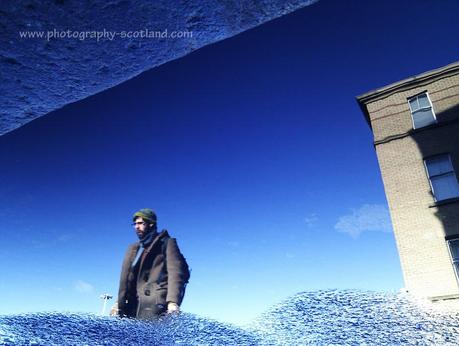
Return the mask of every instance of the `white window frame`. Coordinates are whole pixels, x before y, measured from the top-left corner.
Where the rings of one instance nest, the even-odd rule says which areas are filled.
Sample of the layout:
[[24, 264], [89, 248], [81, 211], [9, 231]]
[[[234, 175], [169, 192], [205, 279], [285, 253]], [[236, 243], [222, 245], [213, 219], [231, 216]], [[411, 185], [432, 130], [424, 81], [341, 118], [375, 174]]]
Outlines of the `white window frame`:
[[[454, 258], [451, 244], [453, 242], [459, 242], [459, 238], [455, 238], [453, 239], [447, 240], [447, 245], [450, 256], [451, 261], [456, 278], [456, 279], [459, 285], [459, 271], [458, 273], [459, 267], [459, 258]], [[458, 266], [455, 265], [458, 264]]]
[[[427, 91], [420, 93], [411, 97], [407, 99], [410, 111], [413, 129], [423, 128], [424, 127], [437, 123], [437, 119], [436, 116], [431, 99]], [[432, 113], [433, 117], [433, 121], [431, 124], [418, 127], [416, 127], [415, 120], [415, 113], [421, 110], [427, 110], [425, 109], [430, 109]], [[430, 106], [417, 109], [417, 110], [413, 111], [410, 101], [414, 99], [418, 99], [421, 95], [426, 95]]]
[[[437, 155], [429, 157], [428, 157], [423, 160], [426, 173], [431, 189], [431, 191], [435, 201], [437, 202], [449, 199], [450, 198], [442, 199], [438, 199], [435, 194], [434, 186], [433, 186], [431, 178], [439, 177], [441, 176], [445, 176], [452, 173], [458, 184], [459, 184], [454, 167], [452, 163], [451, 156], [449, 153], [445, 153]], [[428, 168], [427, 161], [437, 158], [443, 156], [447, 156], [452, 170], [445, 173], [440, 174], [431, 176], [430, 175]], [[457, 197], [451, 197], [454, 198], [459, 197], [459, 196], [455, 196]]]

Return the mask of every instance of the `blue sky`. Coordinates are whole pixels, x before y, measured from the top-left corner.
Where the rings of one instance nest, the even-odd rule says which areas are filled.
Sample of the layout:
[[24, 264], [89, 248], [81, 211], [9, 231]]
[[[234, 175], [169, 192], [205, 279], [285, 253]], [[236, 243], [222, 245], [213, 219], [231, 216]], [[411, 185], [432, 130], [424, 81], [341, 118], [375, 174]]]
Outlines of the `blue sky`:
[[457, 60], [459, 26], [456, 15], [459, 11], [458, 1], [357, 1], [321, 0], [316, 4], [229, 39], [207, 47], [141, 75], [114, 88], [69, 105], [0, 138], [0, 273], [1, 314], [43, 311], [81, 311], [99, 313], [101, 306], [99, 295], [106, 292], [116, 295], [121, 261], [127, 244], [136, 240], [129, 218], [138, 208], [151, 207], [157, 211], [159, 227], [168, 229], [177, 240], [193, 271], [182, 310], [232, 323], [247, 322], [268, 308], [298, 292], [329, 288], [397, 291], [404, 286], [370, 130], [354, 98], [370, 90]]

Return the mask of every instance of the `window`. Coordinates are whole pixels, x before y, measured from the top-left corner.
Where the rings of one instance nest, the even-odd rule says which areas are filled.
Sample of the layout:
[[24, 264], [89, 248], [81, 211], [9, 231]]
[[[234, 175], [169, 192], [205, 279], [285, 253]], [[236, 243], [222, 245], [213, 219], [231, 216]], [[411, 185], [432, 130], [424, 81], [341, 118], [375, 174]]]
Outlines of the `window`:
[[415, 129], [427, 126], [431, 124], [436, 123], [436, 119], [430, 99], [427, 93], [424, 93], [413, 97], [408, 100], [412, 116], [413, 128]]
[[459, 197], [459, 184], [454, 171], [449, 154], [445, 154], [437, 156], [425, 160], [425, 165], [430, 182], [433, 194], [436, 201], [439, 201], [451, 198]]
[[457, 278], [459, 278], [459, 239], [452, 239], [454, 240], [449, 240], [447, 241], [449, 248], [451, 258], [456, 275]]

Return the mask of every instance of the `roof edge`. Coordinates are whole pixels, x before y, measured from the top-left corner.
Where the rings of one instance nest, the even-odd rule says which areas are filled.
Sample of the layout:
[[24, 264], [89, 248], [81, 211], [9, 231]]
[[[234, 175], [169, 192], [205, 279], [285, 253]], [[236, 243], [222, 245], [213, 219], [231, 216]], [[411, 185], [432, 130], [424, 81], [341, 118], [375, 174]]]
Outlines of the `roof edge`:
[[373, 101], [392, 94], [398, 91], [411, 88], [415, 84], [419, 84], [433, 78], [443, 77], [445, 75], [459, 73], [459, 61], [456, 61], [445, 66], [425, 72], [379, 88], [367, 92], [356, 97], [356, 99], [365, 117], [368, 124], [371, 129], [371, 123], [368, 111], [366, 105], [369, 101]]

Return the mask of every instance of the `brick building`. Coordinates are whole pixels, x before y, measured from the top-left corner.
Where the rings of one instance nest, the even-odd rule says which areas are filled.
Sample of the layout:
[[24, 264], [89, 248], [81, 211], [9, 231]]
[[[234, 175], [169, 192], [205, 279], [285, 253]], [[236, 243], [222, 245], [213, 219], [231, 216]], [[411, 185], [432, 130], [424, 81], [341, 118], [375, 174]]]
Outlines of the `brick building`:
[[378, 89], [356, 98], [374, 135], [374, 144], [379, 163], [390, 212], [405, 282], [405, 288], [415, 295], [428, 298], [434, 301], [459, 303], [459, 140], [459, 61], [451, 64]]

